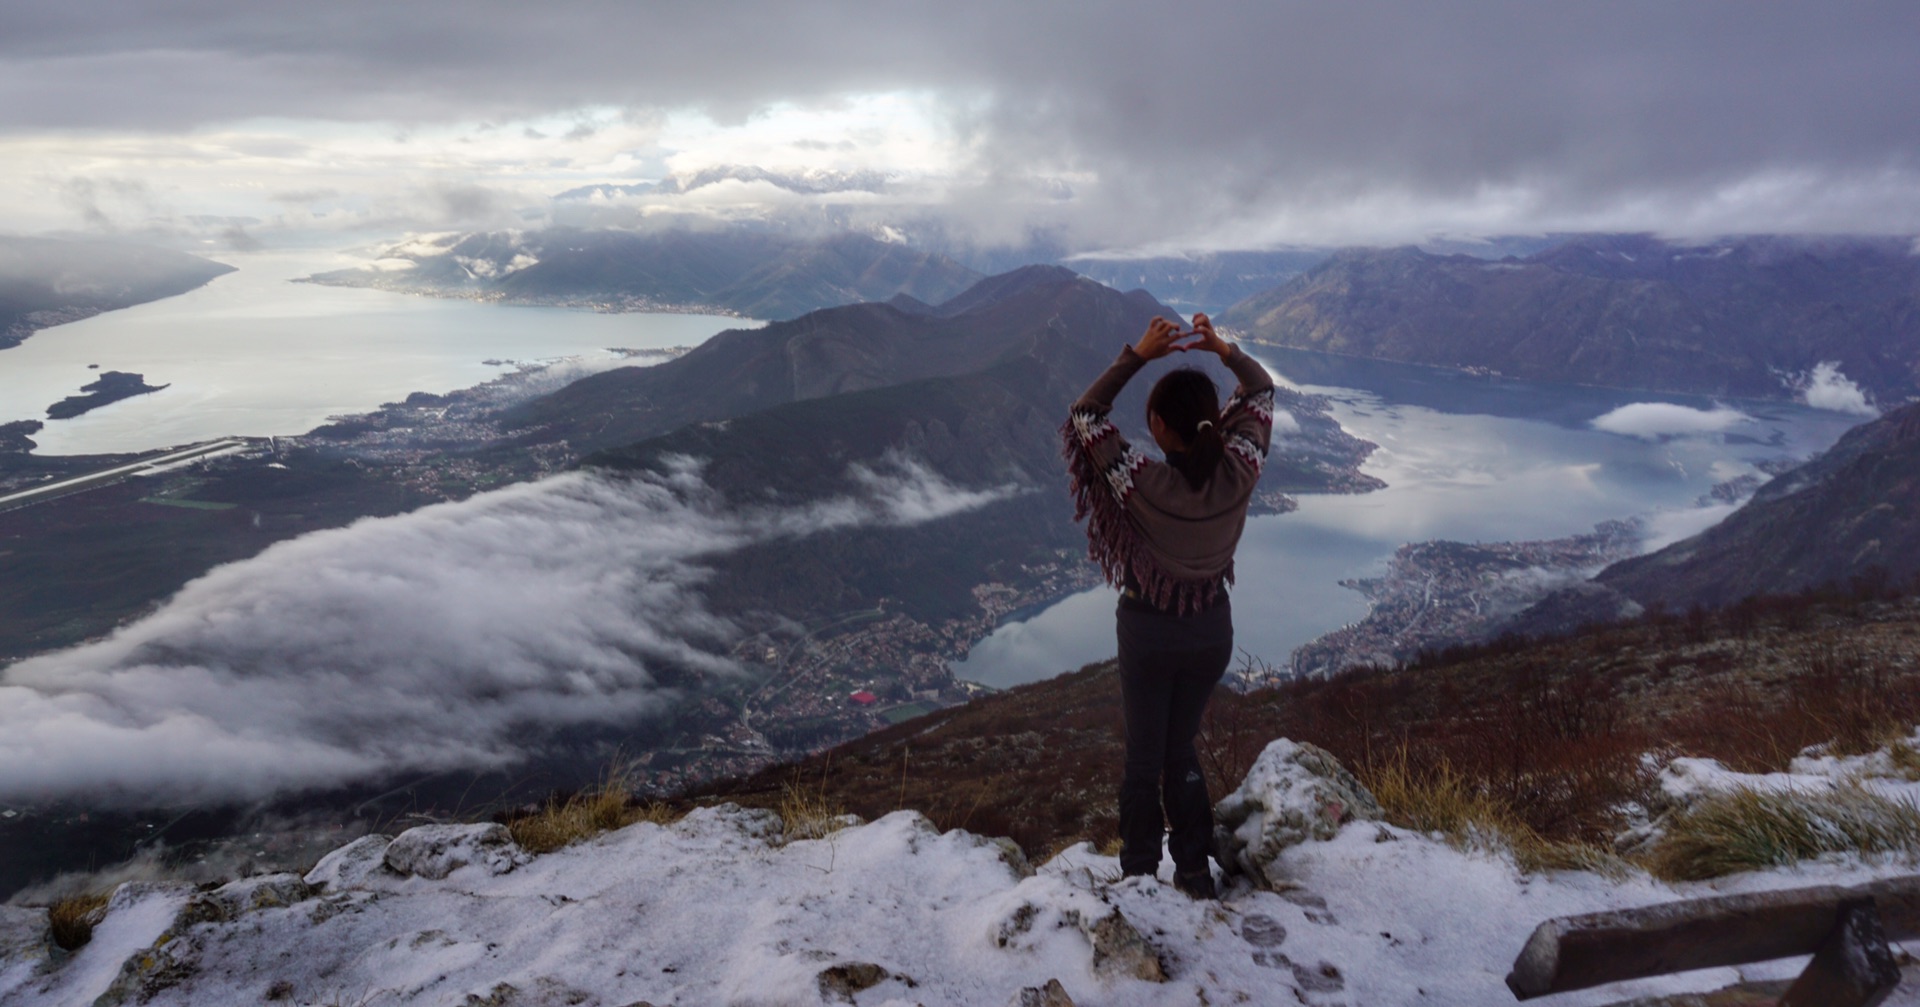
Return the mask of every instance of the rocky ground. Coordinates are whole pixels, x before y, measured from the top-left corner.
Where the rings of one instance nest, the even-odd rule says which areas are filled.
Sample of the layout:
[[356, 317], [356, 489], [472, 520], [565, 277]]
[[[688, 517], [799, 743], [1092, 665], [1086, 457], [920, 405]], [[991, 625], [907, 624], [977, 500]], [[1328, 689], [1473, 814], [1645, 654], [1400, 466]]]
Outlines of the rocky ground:
[[[540, 857], [519, 849], [501, 825], [426, 825], [394, 837], [366, 836], [329, 854], [305, 874], [258, 875], [208, 890], [161, 882], [129, 882], [115, 891], [76, 953], [54, 949], [43, 911], [0, 908], [0, 1004], [461, 1004], [465, 1005], [818, 1004], [918, 1005], [1247, 1003], [1484, 1005], [1511, 1001], [1502, 979], [1535, 926], [1548, 918], [1730, 893], [1866, 881], [1912, 870], [1907, 859], [1844, 856], [1702, 884], [1567, 871], [1525, 875], [1499, 850], [1474, 852], [1383, 822], [1370, 796], [1323, 751], [1281, 740], [1266, 748], [1242, 787], [1220, 804], [1226, 889], [1219, 901], [1191, 901], [1157, 876], [1120, 880], [1116, 860], [1080, 843], [1033, 868], [1011, 843], [958, 829], [943, 832], [917, 811], [896, 811], [875, 821], [802, 819], [727, 805], [700, 809], [671, 824], [640, 823]], [[1556, 997], [1556, 1003], [1588, 1005], [1786, 979], [1806, 965], [1802, 958], [1611, 984]], [[1736, 775], [1695, 766], [1675, 774], [1677, 793], [1737, 785]], [[1801, 766], [1807, 786], [1871, 769], [1864, 764]], [[1920, 1003], [1920, 988], [1907, 983], [1887, 1003]]]

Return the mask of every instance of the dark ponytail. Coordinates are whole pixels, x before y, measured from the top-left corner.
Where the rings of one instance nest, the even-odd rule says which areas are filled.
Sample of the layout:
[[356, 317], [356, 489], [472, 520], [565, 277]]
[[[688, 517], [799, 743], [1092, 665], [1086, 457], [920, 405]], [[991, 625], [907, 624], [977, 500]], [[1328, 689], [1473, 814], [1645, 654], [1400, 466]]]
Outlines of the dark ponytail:
[[1220, 425], [1218, 391], [1212, 379], [1203, 372], [1192, 368], [1182, 368], [1167, 373], [1155, 385], [1148, 396], [1147, 411], [1161, 419], [1175, 436], [1186, 443], [1186, 451], [1171, 454], [1169, 460], [1185, 478], [1192, 489], [1199, 490], [1204, 486], [1224, 458], [1225, 447]]

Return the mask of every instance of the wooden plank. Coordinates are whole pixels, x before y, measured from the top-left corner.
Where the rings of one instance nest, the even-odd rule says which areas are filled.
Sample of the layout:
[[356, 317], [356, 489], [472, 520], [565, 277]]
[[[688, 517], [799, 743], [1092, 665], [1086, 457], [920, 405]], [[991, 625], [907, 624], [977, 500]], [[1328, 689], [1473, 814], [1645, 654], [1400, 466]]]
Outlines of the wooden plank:
[[1778, 1007], [1876, 1007], [1899, 985], [1901, 974], [1883, 932], [1871, 897], [1856, 897], [1842, 904], [1839, 925], [1815, 953], [1812, 961], [1781, 998]]
[[1517, 998], [1524, 999], [1623, 980], [1809, 954], [1821, 947], [1840, 924], [1842, 904], [1869, 898], [1875, 905], [1886, 939], [1898, 941], [1920, 936], [1920, 876], [1909, 876], [1851, 887], [1825, 886], [1680, 901], [1632, 909], [1547, 920], [1536, 929], [1517, 958], [1506, 982]]
[[1847, 891], [1834, 885], [1820, 887], [1682, 901], [1632, 909], [1549, 920], [1537, 927], [1518, 957], [1506, 982], [1517, 998], [1523, 999], [1630, 979], [1807, 954], [1819, 946], [1838, 924], [1838, 907]]
[[1920, 874], [1881, 880], [1852, 887], [1848, 891], [1850, 896], [1871, 897], [1886, 938], [1890, 943], [1920, 938]]

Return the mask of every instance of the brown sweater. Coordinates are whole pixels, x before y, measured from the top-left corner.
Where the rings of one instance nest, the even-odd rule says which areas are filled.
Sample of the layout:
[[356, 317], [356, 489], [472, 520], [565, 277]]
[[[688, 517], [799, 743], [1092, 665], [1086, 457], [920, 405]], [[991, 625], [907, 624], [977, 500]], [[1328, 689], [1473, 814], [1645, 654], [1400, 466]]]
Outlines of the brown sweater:
[[1248, 506], [1269, 449], [1274, 385], [1265, 369], [1236, 346], [1224, 362], [1240, 381], [1221, 414], [1220, 426], [1226, 445], [1225, 456], [1208, 481], [1195, 491], [1179, 471], [1132, 448], [1108, 417], [1114, 398], [1145, 362], [1129, 346], [1072, 406], [1068, 422], [1061, 429], [1078, 519], [1086, 518], [1090, 558], [1099, 563], [1108, 581], [1116, 586], [1136, 586], [1154, 607], [1184, 615], [1217, 601], [1223, 584], [1233, 581], [1233, 556], [1244, 526]]

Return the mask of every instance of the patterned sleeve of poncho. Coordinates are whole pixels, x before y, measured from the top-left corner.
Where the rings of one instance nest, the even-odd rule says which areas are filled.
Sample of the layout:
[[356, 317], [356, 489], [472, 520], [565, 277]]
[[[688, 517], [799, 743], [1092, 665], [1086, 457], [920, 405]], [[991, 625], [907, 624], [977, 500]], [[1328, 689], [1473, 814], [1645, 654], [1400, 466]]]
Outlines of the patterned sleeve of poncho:
[[[1071, 407], [1069, 420], [1062, 428], [1063, 452], [1068, 462], [1076, 520], [1086, 519], [1091, 554], [1112, 584], [1121, 584], [1138, 551], [1139, 530], [1129, 521], [1129, 505], [1136, 491], [1136, 477], [1150, 460], [1126, 441], [1108, 415], [1115, 397], [1146, 362], [1129, 346]], [[1224, 361], [1240, 382], [1220, 414], [1227, 464], [1236, 470], [1229, 477], [1244, 483], [1249, 493], [1263, 466], [1270, 444], [1274, 384], [1265, 369], [1236, 346]]]

